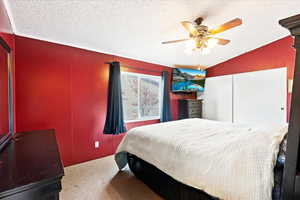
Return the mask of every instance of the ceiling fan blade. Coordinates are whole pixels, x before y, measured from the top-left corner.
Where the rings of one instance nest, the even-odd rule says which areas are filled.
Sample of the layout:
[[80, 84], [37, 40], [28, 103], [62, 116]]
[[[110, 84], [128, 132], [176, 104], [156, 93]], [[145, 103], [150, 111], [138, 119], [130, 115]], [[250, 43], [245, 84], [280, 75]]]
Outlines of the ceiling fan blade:
[[229, 43], [231, 41], [229, 40], [220, 38], [210, 37], [208, 38], [212, 38], [218, 40], [218, 43], [217, 44], [221, 45], [225, 45]]
[[161, 43], [163, 44], [165, 44], [174, 43], [186, 41], [191, 39], [181, 39], [179, 40], [165, 41]]
[[214, 35], [225, 31], [240, 25], [242, 24], [242, 20], [239, 18], [235, 18], [237, 19], [232, 20], [221, 25], [214, 29], [209, 30], [208, 33], [209, 31], [209, 35]]
[[191, 35], [196, 36], [199, 34], [198, 30], [196, 28], [194, 23], [188, 21], [184, 21], [180, 23], [184, 26], [184, 27]]

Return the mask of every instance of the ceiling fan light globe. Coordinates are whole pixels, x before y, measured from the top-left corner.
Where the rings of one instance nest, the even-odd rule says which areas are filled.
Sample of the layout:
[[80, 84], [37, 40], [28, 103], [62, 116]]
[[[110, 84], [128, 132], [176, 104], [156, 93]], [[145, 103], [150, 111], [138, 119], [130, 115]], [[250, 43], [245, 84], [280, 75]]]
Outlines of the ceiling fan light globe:
[[218, 43], [218, 39], [212, 38], [211, 38], [207, 40], [206, 45], [208, 48], [212, 48], [216, 46]]
[[195, 40], [191, 39], [193, 40], [188, 40], [186, 43], [186, 49], [192, 49], [196, 48], [196, 44]]
[[207, 55], [212, 51], [208, 48], [202, 48], [201, 50], [201, 54], [203, 55]]

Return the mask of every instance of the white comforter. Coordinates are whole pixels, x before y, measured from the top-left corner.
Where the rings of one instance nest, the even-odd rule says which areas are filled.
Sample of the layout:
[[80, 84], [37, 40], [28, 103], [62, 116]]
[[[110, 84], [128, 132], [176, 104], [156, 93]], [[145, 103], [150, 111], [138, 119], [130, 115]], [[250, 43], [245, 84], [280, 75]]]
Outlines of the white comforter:
[[116, 161], [121, 170], [126, 164], [126, 152], [133, 154], [142, 159], [155, 166], [178, 181], [191, 186], [202, 190], [213, 196], [227, 200], [271, 200], [272, 189], [273, 185], [273, 171], [280, 143], [287, 131], [287, 125], [268, 127], [256, 127], [199, 119], [188, 119], [145, 126], [135, 128], [129, 131], [122, 141], [117, 150]]

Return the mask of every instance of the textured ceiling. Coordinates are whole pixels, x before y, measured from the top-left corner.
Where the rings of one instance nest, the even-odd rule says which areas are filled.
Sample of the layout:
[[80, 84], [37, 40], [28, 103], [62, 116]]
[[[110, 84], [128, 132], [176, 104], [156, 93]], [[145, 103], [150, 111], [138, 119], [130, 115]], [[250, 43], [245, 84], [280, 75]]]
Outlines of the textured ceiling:
[[[5, 0], [16, 34], [97, 51], [119, 55], [130, 58], [171, 66], [175, 64], [183, 64], [211, 66], [281, 38], [288, 35], [287, 31], [278, 25], [278, 20], [292, 15], [299, 14], [300, 0], [295, 0]], [[200, 16], [205, 17], [204, 24], [213, 27], [237, 17], [242, 18], [244, 23], [239, 27], [218, 35], [223, 38], [230, 39], [231, 43], [224, 47], [220, 46], [214, 48], [209, 55], [201, 55], [198, 51], [188, 56], [184, 51], [185, 43], [162, 45], [161, 41], [185, 38], [188, 36], [179, 21], [192, 20]]]

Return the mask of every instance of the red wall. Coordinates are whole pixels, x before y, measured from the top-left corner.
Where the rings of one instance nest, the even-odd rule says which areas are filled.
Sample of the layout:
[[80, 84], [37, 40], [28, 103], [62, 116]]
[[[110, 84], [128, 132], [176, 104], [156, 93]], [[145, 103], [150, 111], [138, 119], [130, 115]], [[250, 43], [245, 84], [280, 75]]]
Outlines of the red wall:
[[[208, 77], [232, 74], [246, 72], [270, 69], [282, 67], [288, 67], [288, 79], [293, 78], [295, 57], [295, 51], [293, 47], [293, 38], [290, 36], [288, 36], [264, 46], [236, 57], [224, 62], [207, 69], [209, 70], [207, 72]], [[287, 110], [287, 115], [289, 119], [289, 117], [291, 94], [288, 94], [287, 105], [288, 109]]]
[[[171, 72], [171, 68], [139, 61], [85, 50], [57, 44], [16, 36], [16, 83], [15, 87], [16, 91], [16, 123], [17, 131], [26, 131], [38, 129], [42, 129], [55, 128], [63, 161], [65, 166], [113, 154], [124, 134], [116, 136], [102, 134], [106, 116], [108, 80], [109, 74], [109, 66], [105, 63], [109, 61], [120, 61], [123, 65], [160, 71], [166, 70]], [[193, 98], [193, 95], [183, 97], [172, 95], [173, 118], [177, 115], [177, 106], [175, 98]], [[151, 120], [153, 121], [140, 122], [127, 124], [128, 129], [136, 126], [155, 123], [159, 120]], [[94, 148], [95, 141], [100, 141], [100, 149]], [[149, 74], [160, 75], [160, 72]]]

